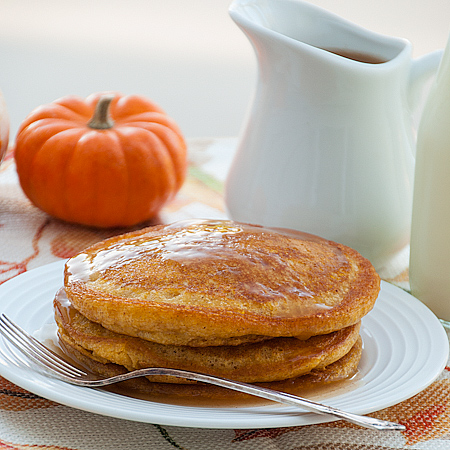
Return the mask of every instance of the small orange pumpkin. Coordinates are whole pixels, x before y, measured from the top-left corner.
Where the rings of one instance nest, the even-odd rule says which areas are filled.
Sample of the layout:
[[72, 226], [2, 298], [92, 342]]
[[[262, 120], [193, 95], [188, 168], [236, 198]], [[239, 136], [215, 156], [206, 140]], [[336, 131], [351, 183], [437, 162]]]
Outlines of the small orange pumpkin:
[[131, 226], [152, 218], [179, 190], [185, 178], [187, 165], [186, 144], [178, 126], [157, 105], [141, 96], [124, 96], [118, 93], [96, 93], [85, 99], [75, 96], [68, 96], [37, 108], [21, 124], [15, 142], [15, 159], [21, 187], [33, 204], [54, 217], [70, 222], [97, 227]]

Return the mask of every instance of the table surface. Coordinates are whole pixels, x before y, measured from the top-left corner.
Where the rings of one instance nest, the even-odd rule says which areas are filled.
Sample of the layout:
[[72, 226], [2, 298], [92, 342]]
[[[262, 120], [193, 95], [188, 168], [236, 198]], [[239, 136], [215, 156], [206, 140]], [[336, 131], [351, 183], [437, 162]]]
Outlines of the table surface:
[[[370, 415], [404, 424], [406, 431], [386, 432], [367, 430], [341, 421], [298, 427], [240, 430], [188, 428], [139, 423], [102, 416], [70, 408], [36, 396], [0, 377], [0, 449], [64, 449], [68, 450], [103, 449], [129, 450], [134, 449], [219, 449], [342, 450], [431, 449], [450, 449], [450, 368], [448, 363], [443, 372], [433, 384], [410, 399]], [[51, 218], [33, 206], [23, 194], [18, 183], [13, 157], [9, 154], [0, 168], [0, 284], [26, 271], [55, 261], [67, 259], [84, 248], [119, 231], [95, 230], [65, 223]], [[217, 139], [193, 139], [188, 142], [190, 165], [188, 178], [175, 199], [151, 222], [141, 226], [192, 218], [226, 218], [222, 194], [224, 179], [237, 143], [235, 138]], [[382, 278], [404, 289], [408, 289], [408, 248], [378, 272]]]

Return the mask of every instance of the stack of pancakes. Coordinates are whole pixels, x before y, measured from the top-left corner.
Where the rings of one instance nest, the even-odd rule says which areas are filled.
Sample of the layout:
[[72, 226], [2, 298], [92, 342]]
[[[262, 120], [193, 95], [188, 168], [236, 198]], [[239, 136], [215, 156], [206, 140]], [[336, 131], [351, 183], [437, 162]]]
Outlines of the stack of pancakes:
[[[285, 230], [276, 230], [229, 221], [197, 220], [152, 227], [108, 239], [89, 248], [69, 260], [65, 268], [64, 287], [56, 296], [54, 303], [60, 341], [67, 351], [96, 373], [107, 376], [146, 367], [167, 367], [195, 371], [260, 385], [289, 392], [317, 383], [326, 383], [347, 378], [355, 373], [361, 355], [360, 320], [372, 308], [379, 292], [380, 281], [372, 265], [357, 252], [345, 246], [307, 234]], [[232, 391], [179, 378], [153, 376], [132, 381], [130, 387], [153, 394], [188, 396], [198, 395], [215, 398], [234, 395]]]

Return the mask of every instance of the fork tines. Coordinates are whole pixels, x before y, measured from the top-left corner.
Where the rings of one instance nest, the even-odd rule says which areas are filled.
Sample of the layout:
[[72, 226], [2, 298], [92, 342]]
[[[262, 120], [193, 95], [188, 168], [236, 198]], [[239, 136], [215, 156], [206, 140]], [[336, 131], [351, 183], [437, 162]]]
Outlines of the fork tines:
[[85, 376], [86, 373], [66, 361], [54, 352], [45, 346], [19, 326], [13, 322], [3, 313], [0, 317], [0, 333], [15, 347], [27, 357], [33, 360], [34, 362], [47, 370], [53, 371], [62, 376], [74, 377]]

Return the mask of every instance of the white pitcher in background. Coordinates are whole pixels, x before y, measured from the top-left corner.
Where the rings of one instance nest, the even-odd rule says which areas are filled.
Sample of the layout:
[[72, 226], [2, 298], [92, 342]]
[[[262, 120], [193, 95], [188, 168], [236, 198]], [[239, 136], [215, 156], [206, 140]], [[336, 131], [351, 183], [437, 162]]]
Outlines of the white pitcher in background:
[[434, 52], [413, 61], [411, 44], [407, 40], [385, 36], [366, 30], [316, 6], [297, 0], [235, 0], [230, 7], [230, 15], [247, 36], [254, 48], [258, 63], [258, 80], [253, 104], [226, 182], [225, 199], [229, 216], [235, 220], [277, 227], [286, 227], [312, 233], [354, 247], [378, 268], [409, 243], [413, 186], [415, 142], [412, 113], [427, 81], [436, 72], [442, 52]]

